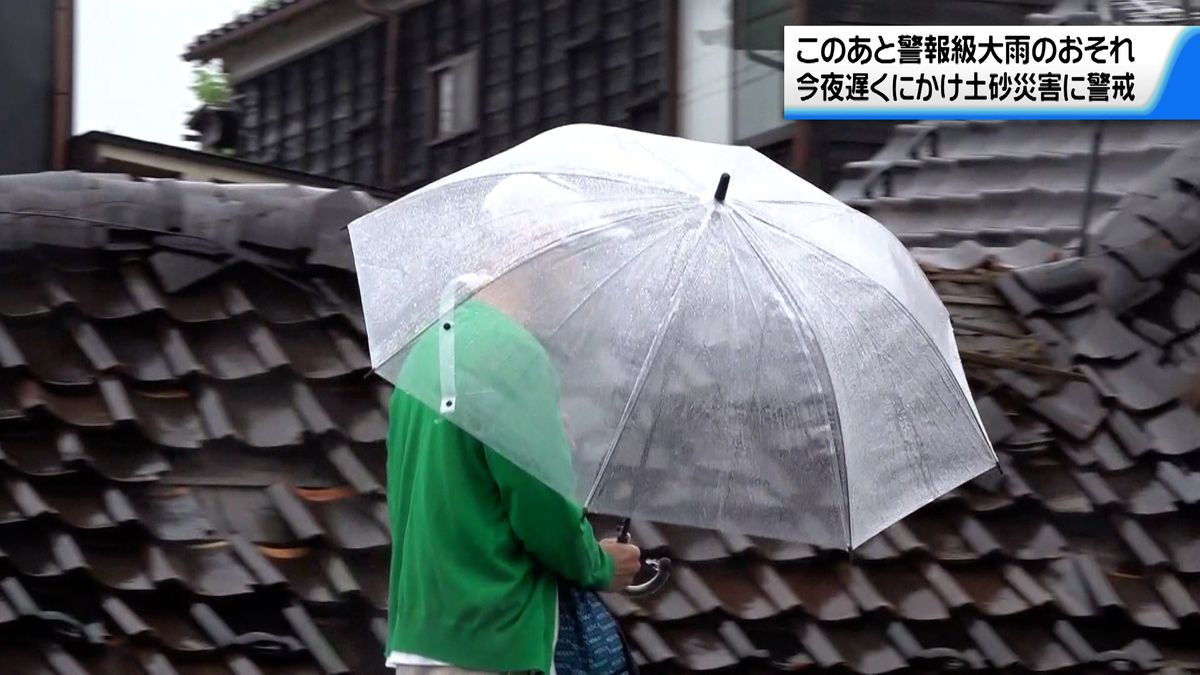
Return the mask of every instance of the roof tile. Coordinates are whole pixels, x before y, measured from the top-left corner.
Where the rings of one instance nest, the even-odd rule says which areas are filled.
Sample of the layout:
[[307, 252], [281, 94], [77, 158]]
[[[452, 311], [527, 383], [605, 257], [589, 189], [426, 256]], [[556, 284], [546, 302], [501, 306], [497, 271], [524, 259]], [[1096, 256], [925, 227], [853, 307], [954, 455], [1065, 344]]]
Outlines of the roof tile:
[[1049, 423], [1056, 426], [1078, 441], [1086, 440], [1104, 421], [1106, 411], [1094, 389], [1080, 382], [1068, 382], [1056, 393], [1041, 397], [1031, 405], [1031, 409], [1037, 412]]
[[1153, 440], [1132, 416], [1122, 411], [1113, 411], [1109, 416], [1107, 424], [1126, 454], [1137, 459], [1152, 450]]
[[1120, 537], [1138, 558], [1144, 569], [1156, 568], [1168, 566], [1169, 561], [1166, 555], [1145, 530], [1136, 520], [1124, 517], [1117, 517], [1115, 527]]
[[327, 453], [327, 457], [331, 464], [335, 467], [342, 478], [360, 494], [379, 496], [383, 496], [385, 492], [383, 485], [350, 448], [346, 445], [335, 442]]
[[1173, 494], [1155, 476], [1151, 466], [1139, 466], [1131, 469], [1110, 474], [1105, 477], [1106, 485], [1110, 487], [1118, 497], [1127, 513], [1142, 516], [1167, 514], [1175, 512], [1178, 508], [1178, 504]]
[[304, 602], [310, 606], [332, 606], [343, 601], [342, 594], [361, 593], [348, 567], [340, 559], [332, 558], [325, 560], [310, 548], [305, 547], [295, 548], [268, 547], [264, 554], [270, 559], [272, 566], [282, 574], [291, 590]]
[[140, 313], [149, 313], [162, 311], [166, 309], [166, 305], [161, 295], [148, 277], [139, 267], [132, 265], [123, 265], [120, 270], [124, 283], [126, 291], [133, 303]]
[[165, 385], [172, 382], [176, 376], [163, 352], [154, 319], [138, 319], [110, 322], [95, 327], [99, 341], [103, 344], [111, 357], [113, 370], [119, 371], [122, 376], [139, 382]]
[[1156, 230], [1160, 231], [1181, 249], [1189, 248], [1200, 239], [1200, 209], [1195, 201], [1164, 198], [1137, 201], [1133, 206], [1133, 210], [1145, 221]]
[[126, 494], [146, 525], [157, 539], [168, 542], [200, 541], [209, 539], [214, 533], [214, 528], [190, 488], [179, 486], [156, 485], [137, 489], [129, 489]]
[[[291, 672], [375, 669], [387, 584], [388, 547], [383, 440], [390, 389], [377, 379], [361, 380], [369, 369], [354, 279], [343, 271], [303, 267], [307, 290], [269, 275], [253, 263], [217, 264], [177, 293], [167, 288], [148, 260], [158, 250], [195, 256], [197, 242], [142, 240], [124, 231], [120, 251], [27, 249], [21, 256], [51, 261], [36, 293], [0, 299], [0, 321], [11, 345], [0, 350], [0, 472], [30, 487], [16, 503], [0, 488], [0, 565], [36, 573], [46, 582], [94, 583], [70, 608], [29, 584], [40, 605], [75, 616], [80, 626], [62, 624], [86, 643], [98, 625], [152, 637], [105, 598], [115, 593], [154, 636], [135, 652], [118, 641], [102, 649], [126, 670], [185, 668]], [[1200, 566], [1191, 521], [1193, 451], [1163, 369], [1185, 353], [1194, 300], [1186, 288], [1187, 261], [1146, 283], [1112, 255], [1007, 277], [998, 269], [1023, 246], [1037, 263], [1059, 257], [1066, 238], [1034, 242], [1035, 230], [999, 232], [1002, 222], [1035, 218], [1045, 202], [1047, 223], [1076, 218], [1078, 193], [1042, 193], [1018, 210], [1001, 202], [1033, 192], [1019, 190], [960, 201], [954, 207], [991, 231], [923, 232], [921, 242], [936, 247], [974, 241], [958, 250], [988, 269], [930, 270], [965, 346], [1017, 360], [1007, 372], [972, 361], [964, 363], [1006, 473], [973, 482], [876, 538], [848, 559], [837, 552], [644, 522], [634, 525], [634, 540], [651, 554], [676, 557], [680, 571], [660, 597], [614, 605], [641, 659], [661, 670], [720, 668], [741, 672], [821, 664], [857, 672], [968, 667], [1087, 668], [1104, 660], [1183, 663], [1198, 659], [1193, 649], [1165, 646], [1167, 631], [1196, 621], [1196, 597], [1182, 595]], [[972, 124], [945, 125], [942, 151], [972, 159], [976, 179], [922, 177], [923, 163], [912, 169], [930, 194], [986, 181], [1057, 180], [1082, 164], [1089, 135], [1053, 125]], [[226, 627], [222, 649], [184, 613], [194, 641], [191, 662], [159, 637], [163, 618], [205, 603]], [[39, 369], [61, 369], [51, 354], [39, 362], [17, 332], [40, 321], [76, 352], [76, 382], [54, 386]], [[259, 223], [256, 238], [281, 237], [257, 250], [258, 259], [315, 237]], [[906, 216], [941, 217], [939, 201], [902, 197], [889, 208]], [[257, 189], [205, 186], [196, 210], [221, 199], [253, 200]], [[1024, 294], [1024, 319], [990, 288], [997, 274]], [[1075, 149], [1042, 165], [1018, 154], [1034, 134], [1048, 150]], [[1091, 378], [1064, 383], [1037, 368], [1072, 370], [1071, 357], [1091, 368]], [[208, 256], [238, 244], [230, 232], [214, 228]], [[300, 598], [321, 616], [284, 618], [290, 598]], [[1116, 143], [1142, 143], [1151, 135], [1115, 124]], [[1132, 144], [1129, 156], [1114, 159], [1114, 173], [1135, 172], [1140, 151]], [[227, 228], [237, 228], [245, 209], [222, 209]], [[167, 211], [138, 208], [121, 217], [164, 218]], [[97, 419], [80, 426], [86, 416], [68, 404], [87, 400]], [[981, 132], [994, 139], [988, 150], [972, 144]], [[125, 199], [161, 198], [138, 187]], [[181, 201], [192, 187], [167, 181]], [[96, 291], [76, 288], [85, 279], [96, 279]], [[209, 346], [194, 337], [225, 334]], [[87, 314], [126, 315], [99, 322]]]
[[130, 393], [129, 399], [142, 434], [160, 446], [183, 449], [195, 449], [200, 447], [209, 437], [196, 406], [196, 401], [185, 391], [166, 389], [155, 390], [135, 390]]
[[1155, 588], [1167, 609], [1176, 617], [1182, 621], [1194, 621], [1200, 614], [1200, 605], [1194, 600], [1180, 581], [1174, 574], [1163, 572], [1156, 575], [1154, 582]]
[[1014, 666], [1021, 662], [1020, 658], [988, 622], [978, 619], [967, 620], [967, 630], [993, 668], [1006, 669]]
[[863, 568], [862, 572], [872, 581], [871, 587], [891, 606], [899, 617], [909, 620], [920, 621], [931, 621], [944, 620], [950, 617], [948, 607], [918, 570], [907, 565], [901, 566], [892, 565], [878, 568], [871, 567]]
[[0, 286], [7, 290], [0, 299], [0, 316], [17, 319], [28, 318], [44, 315], [50, 312], [50, 306], [42, 299], [41, 286], [36, 276], [27, 269], [14, 265], [0, 273]]
[[1110, 309], [1117, 314], [1123, 313], [1141, 304], [1154, 297], [1163, 290], [1162, 282], [1155, 280], [1146, 280], [1138, 278], [1128, 266], [1112, 255], [1102, 255], [1091, 259], [1091, 263], [1098, 268], [1100, 277], [1099, 292]]
[[376, 506], [379, 502], [363, 497], [349, 498], [341, 497], [324, 501], [308, 500], [304, 503], [315, 515], [323, 530], [338, 547], [353, 550], [384, 548], [388, 546], [390, 542], [386, 527], [386, 513], [382, 518]]
[[261, 378], [240, 380], [214, 384], [213, 391], [222, 403], [232, 425], [236, 437], [251, 446], [261, 448], [292, 446], [299, 444], [303, 439], [305, 428], [299, 412], [295, 409], [290, 394], [292, 384], [282, 377], [271, 376]]
[[198, 595], [220, 598], [252, 594], [255, 580], [225, 542], [211, 543], [179, 544], [164, 549], [174, 569], [178, 571], [186, 581], [186, 585]]
[[1137, 624], [1145, 628], [1164, 630], [1178, 630], [1180, 626], [1176, 618], [1163, 604], [1162, 599], [1147, 578], [1112, 573], [1109, 578], [1130, 618]]
[[1077, 318], [1062, 318], [1058, 320], [1060, 327], [1073, 339], [1072, 346], [1073, 351], [1080, 356], [1090, 359], [1109, 359], [1120, 360], [1132, 356], [1148, 346], [1147, 342], [1118, 321], [1111, 311], [1102, 308], [1085, 313]]
[[676, 653], [651, 624], [643, 621], [638, 621], [626, 628], [629, 637], [645, 657], [649, 663], [657, 664], [669, 662], [675, 658]]
[[243, 537], [234, 534], [228, 540], [239, 560], [253, 576], [259, 586], [282, 586], [287, 584], [287, 580], [256, 547]]
[[1132, 329], [1140, 335], [1156, 345], [1160, 347], [1165, 347], [1176, 338], [1176, 334], [1166, 327], [1157, 323], [1139, 317], [1132, 320], [1130, 324]]
[[1177, 499], [1190, 506], [1200, 503], [1200, 479], [1194, 473], [1186, 472], [1174, 463], [1163, 461], [1155, 464], [1155, 474], [1158, 479]]
[[867, 613], [879, 612], [891, 608], [891, 604], [886, 600], [872, 584], [860, 567], [844, 563], [837, 565], [837, 573], [840, 581], [861, 609]]
[[784, 609], [772, 602], [772, 597], [761, 588], [743, 566], [732, 562], [725, 562], [693, 568], [686, 565], [677, 565], [678, 575], [673, 581], [699, 612], [710, 612], [719, 608], [728, 615], [743, 620], [758, 620], [773, 617]]
[[1069, 651], [1050, 634], [1041, 628], [1019, 623], [995, 625], [996, 638], [1011, 648], [1012, 652], [1027, 669], [1037, 672], [1051, 672], [1065, 670], [1079, 665]]
[[852, 672], [874, 675], [908, 669], [908, 663], [896, 648], [892, 645], [883, 632], [872, 626], [824, 626], [822, 630], [835, 650], [840, 653]]
[[94, 381], [94, 371], [86, 357], [69, 333], [62, 325], [48, 317], [40, 320], [11, 321], [6, 323], [7, 334], [11, 337], [12, 345], [18, 352], [10, 356], [15, 365], [28, 365], [34, 375], [42, 381], [55, 386], [77, 386], [89, 384]]
[[241, 323], [237, 321], [215, 321], [183, 328], [185, 339], [190, 352], [198, 357], [207, 376], [223, 380], [233, 380], [249, 378], [266, 374], [269, 369], [248, 339]]
[[845, 591], [837, 577], [827, 568], [808, 565], [797, 565], [779, 568], [779, 573], [795, 596], [799, 598], [805, 613], [822, 621], [841, 621], [858, 617], [861, 613], [853, 598]]
[[1154, 354], [1148, 350], [1140, 355], [1120, 365], [1098, 364], [1090, 368], [1099, 380], [1096, 384], [1101, 386], [1122, 405], [1132, 411], [1147, 411], [1167, 405], [1176, 399], [1178, 390], [1177, 373], [1171, 369], [1160, 366]]
[[1077, 300], [1093, 291], [1097, 281], [1094, 270], [1077, 257], [1018, 270], [1012, 274], [1016, 280], [1043, 303], [1050, 307], [1060, 306]]
[[324, 531], [303, 503], [288, 486], [281, 484], [276, 484], [267, 489], [267, 493], [283, 519], [294, 534], [297, 541], [304, 542], [324, 536]]
[[10, 369], [27, 367], [27, 363], [21, 351], [11, 336], [5, 328], [3, 323], [0, 321], [0, 368]]
[[214, 292], [210, 283], [170, 293], [162, 298], [166, 308], [166, 312], [174, 321], [184, 324], [200, 323], [223, 320], [231, 317], [230, 312], [226, 309], [223, 298]]
[[1145, 420], [1144, 427], [1151, 439], [1154, 450], [1165, 455], [1182, 455], [1200, 449], [1200, 413], [1187, 406], [1178, 404]]

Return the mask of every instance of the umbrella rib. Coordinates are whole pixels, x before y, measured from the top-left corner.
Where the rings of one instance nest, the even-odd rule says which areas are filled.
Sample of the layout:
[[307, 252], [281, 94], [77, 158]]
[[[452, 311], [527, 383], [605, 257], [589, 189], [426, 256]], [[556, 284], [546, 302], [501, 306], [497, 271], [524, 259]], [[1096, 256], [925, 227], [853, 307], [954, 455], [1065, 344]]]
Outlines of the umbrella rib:
[[[491, 277], [472, 291], [464, 300], [474, 297], [500, 279], [522, 266], [552, 252], [564, 243], [573, 242], [591, 235], [603, 233], [625, 225], [627, 221], [648, 211], [630, 212], [621, 218], [598, 226], [583, 229], [544, 245], [516, 261]], [[421, 336], [433, 321], [429, 321], [426, 326], [392, 350], [390, 354], [381, 360], [378, 366], [374, 366], [371, 372], [378, 372], [382, 369]], [[394, 270], [398, 268], [366, 261], [356, 261], [356, 266], [370, 267], [375, 269]], [[678, 208], [678, 203], [658, 207], [664, 211], [670, 208]]]
[[669, 326], [673, 320], [678, 307], [677, 299], [673, 294], [671, 307], [657, 328], [655, 335], [640, 368], [634, 383], [632, 392], [619, 420], [617, 432], [604, 455], [591, 485], [583, 506], [585, 510], [589, 507], [593, 500], [604, 475], [627, 426], [628, 421], [644, 387], [646, 379]]
[[[928, 346], [935, 351], [939, 351], [936, 343], [922, 324], [912, 314], [908, 307], [902, 302], [884, 285], [876, 282], [856, 266], [815, 244], [771, 222], [750, 210], [750, 216], [767, 228], [802, 246], [819, 253], [851, 272], [861, 276], [882, 289], [887, 298], [910, 320], [925, 339]], [[955, 397], [968, 414], [974, 418], [977, 429], [984, 439], [988, 439], [987, 432], [978, 416], [973, 410], [968, 396]], [[938, 361], [942, 367], [943, 376], [948, 377], [951, 383], [958, 387], [957, 379], [944, 359], [939, 357]], [[988, 448], [991, 459], [998, 462], [998, 458], [989, 440]]]
[[629, 420], [645, 385], [646, 380], [666, 334], [676, 315], [679, 305], [679, 296], [684, 280], [700, 244], [708, 233], [717, 206], [714, 202], [707, 210], [700, 229], [691, 248], [688, 252], [670, 295], [668, 312], [656, 329], [654, 337], [637, 375], [629, 398], [624, 409], [612, 442], [603, 457], [583, 505], [584, 511], [589, 508], [625, 431]]
[[754, 201], [757, 203], [790, 206], [803, 206], [822, 207], [834, 209], [841, 211], [851, 210], [856, 210], [843, 203], [838, 203], [816, 202], [803, 200], [783, 199], [759, 199]]
[[496, 172], [456, 179], [452, 174], [427, 185], [397, 200], [393, 205], [403, 203], [419, 195], [424, 196], [428, 193], [454, 186], [466, 184], [477, 181], [502, 179], [515, 176], [528, 175], [546, 178], [554, 176], [605, 181], [642, 187], [649, 187], [686, 196], [690, 199], [697, 197], [694, 193], [663, 183], [649, 182], [642, 178], [621, 174], [602, 175], [590, 173], [583, 173], [560, 170], [556, 171], [524, 170]]
[[850, 507], [849, 480], [841, 429], [836, 402], [836, 396], [827, 369], [823, 352], [815, 336], [808, 337], [799, 325], [800, 305], [783, 281], [773, 262], [769, 260], [767, 254], [742, 226], [749, 227], [750, 224], [742, 214], [736, 213], [735, 225], [747, 244], [776, 286], [789, 309], [795, 317], [792, 326], [802, 344], [807, 344], [814, 356], [821, 361], [817, 369], [817, 375], [828, 395], [825, 408], [834, 446], [835, 458], [838, 464], [845, 510], [846, 544], [848, 550], [853, 547], [852, 519]]
[[638, 260], [647, 252], [653, 248], [676, 229], [676, 227], [669, 227], [654, 237], [648, 245], [639, 250], [608, 274], [598, 281], [555, 327], [551, 334], [557, 334], [579, 311], [589, 301], [615, 276]]
[[[674, 172], [686, 181], [695, 185], [696, 181], [691, 177], [686, 174], [673, 162], [660, 162], [667, 168]], [[657, 153], [650, 148], [643, 142], [644, 138], [632, 137], [630, 140], [635, 143], [643, 150], [654, 157]]]

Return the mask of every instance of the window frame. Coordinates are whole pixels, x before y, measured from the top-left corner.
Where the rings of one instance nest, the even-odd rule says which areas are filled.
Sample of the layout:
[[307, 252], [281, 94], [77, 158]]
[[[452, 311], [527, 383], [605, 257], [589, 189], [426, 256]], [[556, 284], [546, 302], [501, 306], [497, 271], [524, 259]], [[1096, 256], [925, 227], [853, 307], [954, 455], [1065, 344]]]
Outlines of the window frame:
[[[427, 68], [428, 115], [427, 136], [429, 145], [438, 144], [479, 131], [481, 119], [481, 85], [479, 49], [472, 49], [433, 64]], [[453, 87], [451, 116], [455, 128], [443, 132], [442, 119], [443, 112], [441, 79], [448, 73], [452, 76]]]

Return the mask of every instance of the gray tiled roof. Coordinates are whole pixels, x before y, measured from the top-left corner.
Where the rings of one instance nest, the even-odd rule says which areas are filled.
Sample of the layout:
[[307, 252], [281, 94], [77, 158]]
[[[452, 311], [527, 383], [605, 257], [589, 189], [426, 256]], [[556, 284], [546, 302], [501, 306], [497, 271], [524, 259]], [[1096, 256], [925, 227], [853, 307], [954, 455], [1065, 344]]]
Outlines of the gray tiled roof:
[[[847, 178], [834, 189], [834, 196], [878, 219], [904, 239], [924, 247], [917, 235], [941, 237], [945, 241], [966, 238], [1010, 237], [1012, 232], [1062, 246], [1078, 238], [1083, 212], [1095, 125], [1076, 121], [945, 121], [901, 124], [888, 144], [873, 158], [846, 166]], [[1200, 135], [1200, 122], [1107, 122], [1103, 130], [1093, 214], [1113, 206], [1138, 180], [1156, 169], [1185, 144]]]
[[[358, 193], [271, 186], [223, 186], [66, 174], [0, 178], [0, 267], [5, 291], [0, 302], [0, 657], [23, 673], [301, 673], [380, 672], [388, 542], [383, 486], [387, 387], [367, 374], [363, 326], [342, 225], [379, 203]], [[640, 601], [608, 596], [648, 672], [718, 670], [750, 672], [807, 667], [861, 673], [969, 668], [1088, 672], [1112, 663], [1136, 670], [1200, 667], [1200, 651], [1187, 637], [1200, 620], [1200, 538], [1193, 511], [1200, 503], [1200, 416], [1178, 401], [1177, 365], [1200, 356], [1200, 143], [1174, 153], [1135, 190], [1100, 215], [1092, 257], [1080, 260], [1035, 237], [925, 233], [917, 253], [949, 309], [982, 415], [1005, 470], [962, 487], [885, 532], [847, 559], [846, 553], [653, 523], [634, 523], [634, 537], [647, 551], [673, 556], [678, 571], [664, 592]]]
[[195, 38], [186, 50], [190, 53], [202, 48], [216, 39], [236, 30], [265, 20], [288, 6], [296, 4], [302, 0], [269, 0], [258, 4], [249, 11], [238, 14], [234, 19]]

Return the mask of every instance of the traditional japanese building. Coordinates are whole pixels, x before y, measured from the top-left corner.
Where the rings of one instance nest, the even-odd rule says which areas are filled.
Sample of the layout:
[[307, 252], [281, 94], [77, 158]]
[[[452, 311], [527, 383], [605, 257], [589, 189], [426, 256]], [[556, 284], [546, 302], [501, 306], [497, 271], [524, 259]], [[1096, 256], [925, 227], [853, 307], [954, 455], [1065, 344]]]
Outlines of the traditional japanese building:
[[222, 59], [230, 76], [239, 117], [236, 149], [241, 158], [345, 180], [406, 191], [507, 148], [543, 130], [569, 122], [595, 122], [665, 133], [675, 132], [672, 29], [677, 1], [637, 0], [618, 2], [477, 0], [381, 1], [277, 0], [197, 39], [187, 50], [189, 60]]

